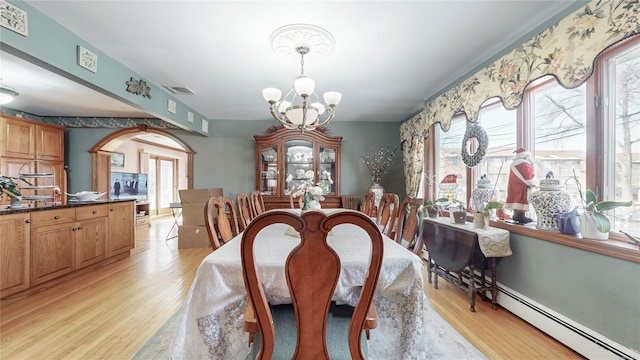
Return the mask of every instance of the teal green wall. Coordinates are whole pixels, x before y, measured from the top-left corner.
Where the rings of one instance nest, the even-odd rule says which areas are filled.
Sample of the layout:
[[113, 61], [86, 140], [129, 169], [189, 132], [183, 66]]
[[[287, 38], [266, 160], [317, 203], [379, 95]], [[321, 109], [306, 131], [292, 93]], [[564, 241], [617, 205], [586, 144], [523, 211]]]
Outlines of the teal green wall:
[[[255, 188], [255, 142], [253, 135], [266, 134], [266, 129], [275, 124], [270, 121], [210, 121], [210, 136], [205, 137], [188, 133], [184, 131], [172, 131], [172, 133], [187, 143], [196, 153], [194, 157], [194, 188], [222, 187], [226, 195], [233, 197], [239, 192], [247, 192]], [[355, 194], [361, 196], [372, 185], [370, 172], [359, 156], [364, 152], [374, 151], [387, 144], [399, 147], [399, 123], [383, 122], [331, 122], [328, 127], [327, 135], [342, 136], [341, 161], [341, 194]], [[65, 131], [67, 148], [65, 150], [67, 160], [69, 180], [69, 192], [74, 192], [91, 189], [91, 156], [87, 151], [103, 138], [116, 130], [113, 129], [81, 129], [73, 128]], [[381, 184], [387, 191], [397, 193], [402, 199], [405, 195], [404, 177], [400, 152], [398, 152], [395, 163], [392, 167], [390, 173], [382, 179]]]
[[514, 255], [502, 259], [498, 267], [498, 279], [500, 283], [573, 320], [631, 349], [640, 350], [640, 264], [575, 248], [516, 234], [511, 234], [511, 245]]

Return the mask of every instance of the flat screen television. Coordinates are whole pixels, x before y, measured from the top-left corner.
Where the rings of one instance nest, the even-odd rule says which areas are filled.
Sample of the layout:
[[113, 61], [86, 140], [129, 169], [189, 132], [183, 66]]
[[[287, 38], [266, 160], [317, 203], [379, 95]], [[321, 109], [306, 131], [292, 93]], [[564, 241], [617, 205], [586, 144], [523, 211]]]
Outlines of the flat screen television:
[[114, 200], [119, 199], [134, 199], [138, 201], [147, 201], [147, 174], [139, 173], [115, 172], [111, 172], [110, 193], [110, 199]]

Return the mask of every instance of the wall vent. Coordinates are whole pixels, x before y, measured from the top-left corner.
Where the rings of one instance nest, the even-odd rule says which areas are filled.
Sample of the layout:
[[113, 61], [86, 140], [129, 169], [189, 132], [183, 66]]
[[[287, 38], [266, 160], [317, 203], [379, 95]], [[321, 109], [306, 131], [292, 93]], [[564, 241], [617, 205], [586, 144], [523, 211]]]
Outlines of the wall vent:
[[170, 86], [164, 85], [162, 86], [171, 92], [171, 93], [181, 95], [193, 95], [196, 93], [193, 91], [185, 86]]

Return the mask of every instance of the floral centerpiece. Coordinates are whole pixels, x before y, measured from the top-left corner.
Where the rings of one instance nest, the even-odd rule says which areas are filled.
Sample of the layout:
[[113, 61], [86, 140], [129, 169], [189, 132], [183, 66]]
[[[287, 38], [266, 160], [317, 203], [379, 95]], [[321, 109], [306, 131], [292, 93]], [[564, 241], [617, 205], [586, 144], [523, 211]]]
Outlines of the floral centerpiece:
[[[303, 198], [302, 206], [302, 210], [308, 210], [312, 208], [316, 208], [316, 209], [320, 207], [319, 202], [325, 199], [323, 195], [324, 191], [319, 184], [314, 185], [312, 181], [309, 180], [304, 182], [300, 188], [293, 192], [293, 197], [296, 198], [302, 196]], [[312, 201], [313, 202], [317, 203], [312, 205]]]
[[361, 157], [364, 163], [369, 169], [372, 175], [372, 180], [374, 184], [379, 184], [381, 178], [388, 173], [390, 165], [393, 164], [395, 156], [398, 150], [397, 146], [391, 149], [390, 145], [387, 144], [386, 151], [384, 146], [377, 151], [370, 153], [362, 154]]

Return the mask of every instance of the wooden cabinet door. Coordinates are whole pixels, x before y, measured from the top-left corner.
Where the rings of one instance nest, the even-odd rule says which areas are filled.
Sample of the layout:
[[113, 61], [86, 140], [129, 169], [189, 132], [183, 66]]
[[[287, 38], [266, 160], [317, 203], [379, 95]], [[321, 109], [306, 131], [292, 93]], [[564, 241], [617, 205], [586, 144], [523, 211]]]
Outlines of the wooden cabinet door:
[[107, 254], [107, 258], [121, 253], [127, 252], [134, 247], [135, 239], [134, 225], [135, 215], [135, 201], [125, 201], [127, 202], [113, 203], [109, 204], [109, 224]]
[[36, 125], [36, 135], [35, 139], [36, 151], [36, 159], [52, 161], [64, 161], [64, 130], [61, 128], [43, 125]]
[[106, 259], [106, 252], [108, 229], [108, 205], [97, 205], [93, 206], [81, 207], [76, 209], [76, 217], [78, 221], [76, 224], [76, 268], [79, 269]]
[[35, 156], [35, 145], [34, 141], [35, 131], [35, 124], [33, 123], [21, 120], [2, 117], [0, 121], [2, 126], [2, 132], [0, 137], [1, 153], [3, 157], [8, 157], [29, 159], [33, 159]]
[[12, 214], [0, 216], [0, 250], [0, 299], [26, 289], [30, 287], [29, 269], [30, 223], [29, 225], [30, 213], [22, 213], [20, 214]]
[[37, 227], [31, 229], [31, 285], [37, 285], [53, 279], [71, 272], [75, 269], [75, 247], [74, 236], [75, 222], [71, 223], [64, 223], [53, 225]]

